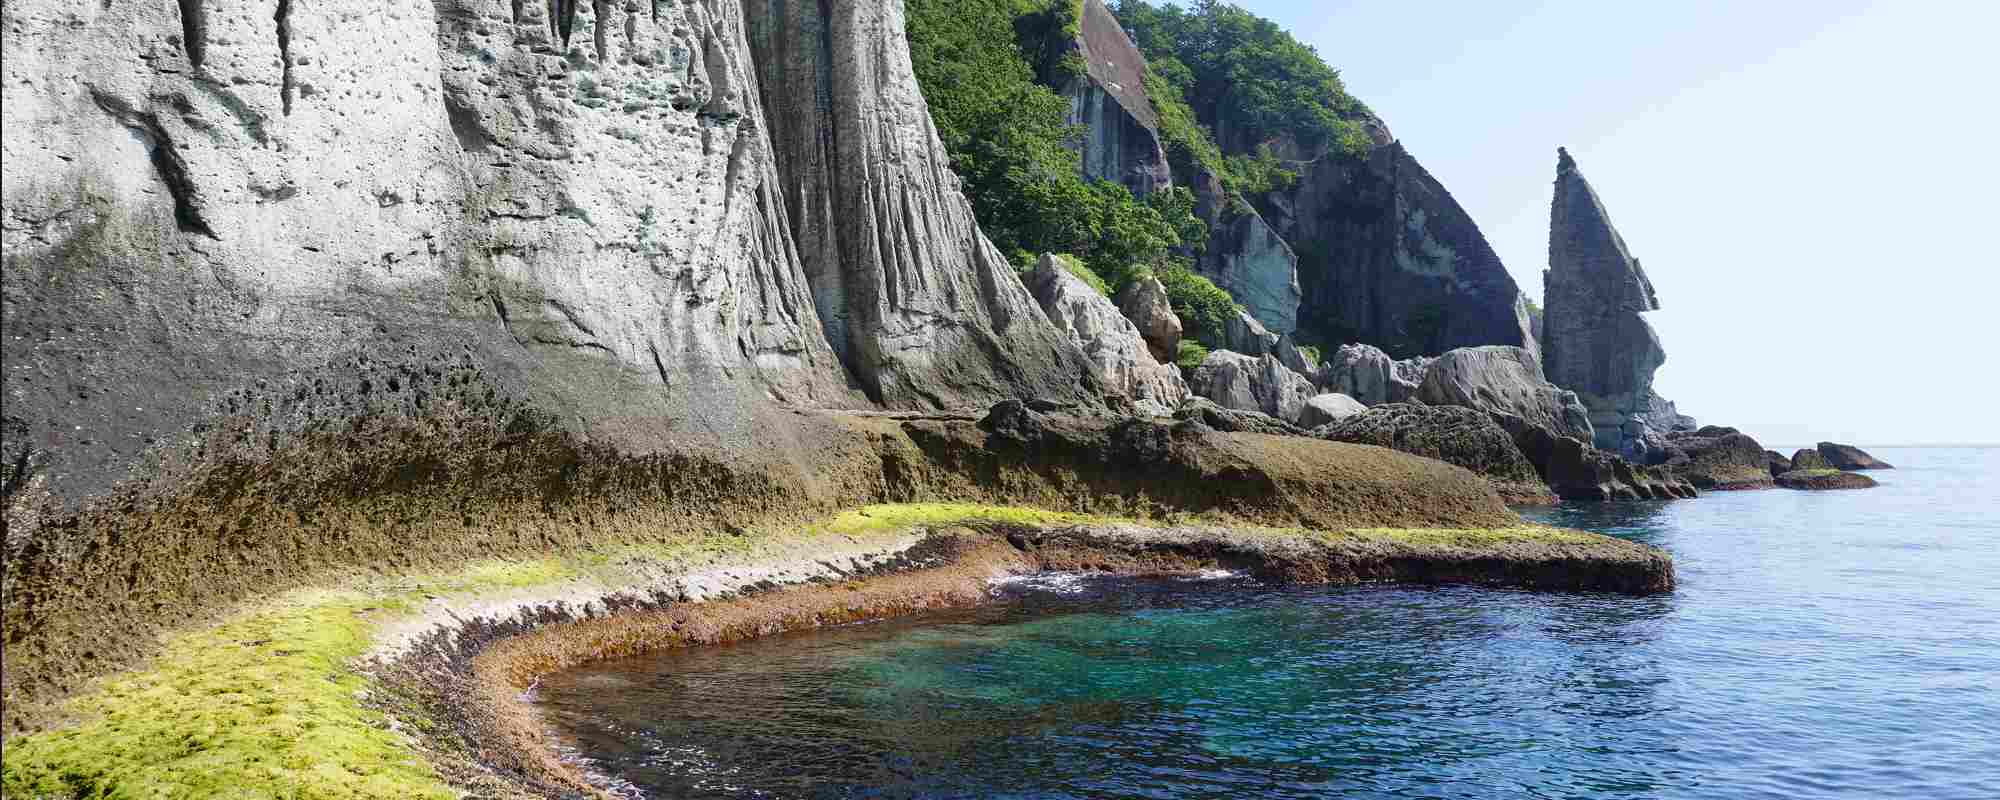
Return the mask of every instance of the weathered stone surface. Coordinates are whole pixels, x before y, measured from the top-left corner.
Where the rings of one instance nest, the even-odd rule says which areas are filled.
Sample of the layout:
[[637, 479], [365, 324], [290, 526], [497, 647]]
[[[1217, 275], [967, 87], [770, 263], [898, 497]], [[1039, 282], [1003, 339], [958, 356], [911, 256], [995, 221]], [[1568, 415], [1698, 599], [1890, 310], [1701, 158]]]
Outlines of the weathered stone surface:
[[1178, 346], [1184, 331], [1183, 324], [1172, 309], [1170, 300], [1163, 285], [1157, 278], [1148, 276], [1132, 282], [1120, 293], [1118, 299], [1120, 312], [1137, 328], [1154, 358], [1162, 364], [1173, 364], [1178, 356]]
[[[989, 404], [1003, 397], [1081, 398], [1098, 393], [1078, 382], [1082, 357], [1050, 326], [995, 247], [981, 234], [940, 142], [911, 68], [901, 3], [861, 0], [797, 3], [780, 0], [742, 0], [747, 42], [733, 51], [718, 41], [707, 60], [751, 65], [760, 81], [726, 88], [748, 93], [740, 103], [747, 107], [761, 99], [783, 189], [774, 186], [792, 226], [793, 242], [830, 344], [873, 400], [894, 408], [934, 408]], [[736, 29], [731, 1], [716, 14], [718, 29]]]
[[1652, 392], [1654, 374], [1667, 358], [1656, 333], [1641, 315], [1660, 308], [1654, 288], [1637, 259], [1632, 257], [1603, 205], [1566, 150], [1560, 150], [1551, 221], [1548, 269], [1545, 275], [1543, 358], [1547, 380], [1577, 392], [1591, 414], [1598, 447], [1634, 457], [1644, 457], [1649, 435], [1692, 425]]
[[1394, 360], [1380, 348], [1363, 344], [1342, 345], [1326, 358], [1316, 376], [1316, 382], [1321, 389], [1346, 394], [1367, 405], [1406, 402], [1414, 398], [1433, 359], [1425, 358]]
[[1197, 214], [1210, 228], [1204, 251], [1196, 261], [1196, 269], [1226, 291], [1264, 327], [1277, 336], [1295, 330], [1301, 297], [1296, 255], [1284, 238], [1271, 228], [1255, 208], [1238, 195], [1226, 191], [1216, 177], [1202, 172], [1191, 176]]
[[1309, 398], [1306, 402], [1297, 423], [1301, 427], [1309, 429], [1336, 422], [1361, 413], [1367, 410], [1365, 406], [1347, 395], [1336, 393], [1322, 393]]
[[1560, 436], [1571, 436], [1590, 442], [1592, 435], [1591, 423], [1574, 395], [1541, 379], [1541, 371], [1531, 353], [1521, 348], [1500, 346], [1452, 349], [1431, 364], [1417, 393], [1418, 399], [1428, 404], [1466, 406], [1495, 414], [1517, 417]]
[[1084, 134], [1078, 144], [1083, 175], [1122, 184], [1140, 197], [1172, 184], [1171, 170], [1157, 131], [1157, 113], [1144, 90], [1145, 60], [1103, 0], [1083, 0], [1074, 52], [1085, 65], [1085, 72], [1063, 89], [1070, 105], [1067, 123], [1081, 126]]
[[1190, 394], [1177, 366], [1157, 362], [1146, 346], [1137, 328], [1105, 297], [1064, 268], [1053, 255], [1044, 255], [1025, 281], [1032, 294], [1055, 328], [1068, 334], [1095, 367], [1098, 378], [1106, 391], [1130, 398], [1141, 412], [1157, 416], [1170, 415]]
[[1792, 470], [1792, 460], [1775, 451], [1767, 451], [1766, 456], [1769, 466], [1769, 470], [1774, 478], [1779, 475]]
[[1258, 411], [1225, 408], [1205, 398], [1197, 396], [1191, 398], [1176, 411], [1175, 418], [1184, 421], [1194, 422], [1218, 431], [1300, 436], [1307, 435], [1305, 430], [1289, 423]]
[[1257, 356], [1277, 353], [1283, 337], [1269, 330], [1255, 317], [1244, 311], [1238, 311], [1225, 319], [1224, 329], [1222, 333], [1222, 348], [1246, 355]]
[[1790, 467], [1784, 472], [1801, 471], [1827, 470], [1835, 469], [1817, 449], [1800, 449], [1790, 458]]
[[1601, 502], [1605, 501], [1650, 499], [1659, 500], [1691, 498], [1698, 496], [1695, 486], [1675, 474], [1636, 467], [1616, 455], [1597, 449], [1574, 437], [1552, 435], [1545, 428], [1517, 425], [1510, 433], [1553, 492], [1566, 500]]
[[1707, 426], [1696, 431], [1671, 433], [1664, 436], [1665, 447], [1654, 454], [1648, 465], [1664, 466], [1702, 490], [1730, 490], [1770, 488], [1773, 484], [1767, 451], [1752, 438], [1730, 427]]
[[1440, 353], [1457, 347], [1505, 345], [1538, 351], [1522, 293], [1471, 217], [1383, 125], [1376, 119], [1367, 126], [1373, 136], [1368, 154], [1361, 158], [1302, 150], [1290, 142], [1223, 144], [1233, 152], [1253, 152], [1258, 143], [1270, 145], [1299, 177], [1292, 187], [1252, 198], [1265, 219], [1298, 252], [1301, 299], [1298, 324], [1328, 340], [1360, 342], [1381, 346], [1399, 357]]
[[1546, 504], [1555, 499], [1537, 472], [1506, 431], [1481, 411], [1460, 407], [1392, 403], [1380, 405], [1312, 431], [1312, 435], [1336, 441], [1381, 446], [1465, 467], [1485, 477], [1510, 504]]
[[1298, 424], [1308, 399], [1316, 393], [1310, 381], [1287, 368], [1273, 355], [1254, 357], [1225, 350], [1210, 352], [1207, 358], [1187, 379], [1190, 391], [1225, 408], [1261, 412], [1291, 424]]
[[1879, 485], [1872, 477], [1853, 472], [1830, 469], [1795, 470], [1776, 476], [1775, 481], [1777, 486], [1788, 489], [1812, 491], [1841, 490], [1874, 488]]
[[1817, 445], [1818, 452], [1834, 469], [1849, 470], [1894, 469], [1892, 465], [1877, 459], [1856, 447], [1829, 442], [1822, 442]]

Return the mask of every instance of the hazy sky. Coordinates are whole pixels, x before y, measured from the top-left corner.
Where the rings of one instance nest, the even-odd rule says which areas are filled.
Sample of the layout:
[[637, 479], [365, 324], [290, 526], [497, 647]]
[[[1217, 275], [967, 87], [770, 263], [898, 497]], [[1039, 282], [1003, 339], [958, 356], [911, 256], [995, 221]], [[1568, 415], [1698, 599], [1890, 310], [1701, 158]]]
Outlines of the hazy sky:
[[2000, 2], [1817, 0], [1813, 2], [1329, 2], [1325, 0], [1236, 0], [1312, 44], [1473, 215], [1526, 292], [1539, 299], [1557, 145], [1570, 149], [1657, 287], [1664, 309], [1649, 315], [1670, 355], [1656, 388], [1705, 423], [1736, 425], [1772, 446], [1832, 439], [1865, 443], [2000, 442], [2000, 372], [1992, 337], [2000, 328], [2000, 96]]

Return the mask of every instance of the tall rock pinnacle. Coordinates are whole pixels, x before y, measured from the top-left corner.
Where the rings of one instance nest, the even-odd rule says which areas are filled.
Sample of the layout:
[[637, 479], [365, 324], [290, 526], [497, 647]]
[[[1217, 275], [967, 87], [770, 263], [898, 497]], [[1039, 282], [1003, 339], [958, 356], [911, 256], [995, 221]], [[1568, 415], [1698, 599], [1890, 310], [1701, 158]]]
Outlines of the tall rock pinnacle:
[[1655, 330], [1640, 315], [1660, 308], [1654, 287], [1612, 223], [1603, 204], [1566, 150], [1560, 149], [1552, 210], [1548, 269], [1545, 273], [1545, 317], [1542, 336], [1545, 375], [1552, 383], [1577, 392], [1590, 412], [1598, 447], [1631, 456], [1643, 456], [1648, 435], [1690, 423], [1652, 392], [1654, 374], [1667, 358]]

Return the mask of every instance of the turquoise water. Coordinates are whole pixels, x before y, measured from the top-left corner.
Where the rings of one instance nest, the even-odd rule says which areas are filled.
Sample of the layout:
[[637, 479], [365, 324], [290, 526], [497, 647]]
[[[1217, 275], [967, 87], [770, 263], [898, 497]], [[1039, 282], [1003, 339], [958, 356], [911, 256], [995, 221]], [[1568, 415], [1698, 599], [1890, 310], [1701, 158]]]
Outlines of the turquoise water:
[[1047, 576], [1006, 586], [1007, 599], [988, 608], [598, 664], [543, 683], [540, 704], [594, 766], [649, 797], [1367, 798], [2000, 798], [2000, 450], [1880, 450], [1897, 466], [1874, 491], [1713, 493], [1697, 501], [1569, 507], [1534, 513], [1535, 519], [1651, 542], [1675, 554], [1681, 587], [1669, 596], [1546, 595], [1474, 588], [1269, 587], [1243, 579], [1140, 581]]

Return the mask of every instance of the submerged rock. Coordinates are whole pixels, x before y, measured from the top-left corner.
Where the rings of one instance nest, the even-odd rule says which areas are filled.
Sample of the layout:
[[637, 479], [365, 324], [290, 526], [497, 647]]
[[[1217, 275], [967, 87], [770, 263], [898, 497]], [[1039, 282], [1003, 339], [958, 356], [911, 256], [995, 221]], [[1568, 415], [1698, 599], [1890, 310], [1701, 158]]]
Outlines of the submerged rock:
[[1879, 485], [1873, 478], [1861, 474], [1833, 469], [1802, 469], [1788, 472], [1776, 477], [1776, 485], [1785, 489], [1816, 491], [1860, 489], [1873, 488]]
[[1378, 405], [1361, 413], [1312, 430], [1312, 435], [1329, 440], [1386, 447], [1464, 467], [1486, 478], [1511, 505], [1546, 505], [1554, 498], [1533, 464], [1524, 455], [1507, 432], [1484, 413], [1470, 408], [1399, 403]]
[[1877, 459], [1856, 447], [1829, 442], [1822, 442], [1817, 445], [1818, 452], [1833, 468], [1845, 470], [1895, 469], [1892, 465]]
[[1176, 365], [1156, 362], [1137, 329], [1111, 301], [1063, 267], [1056, 256], [1045, 254], [1024, 281], [1056, 329], [1065, 331], [1090, 360], [1105, 391], [1129, 397], [1141, 412], [1166, 417], [1187, 398], [1189, 391]]

